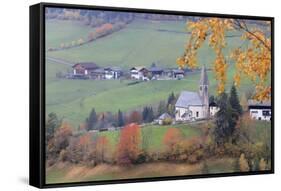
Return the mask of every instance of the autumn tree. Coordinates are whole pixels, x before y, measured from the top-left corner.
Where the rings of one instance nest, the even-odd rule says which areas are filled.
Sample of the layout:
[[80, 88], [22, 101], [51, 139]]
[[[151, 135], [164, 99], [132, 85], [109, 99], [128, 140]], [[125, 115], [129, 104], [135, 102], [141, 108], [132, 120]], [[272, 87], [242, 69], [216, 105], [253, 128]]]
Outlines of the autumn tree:
[[[81, 156], [78, 159], [79, 162], [86, 161], [87, 161], [87, 155], [89, 151], [93, 145], [91, 144], [93, 143], [91, 134], [89, 133], [85, 133], [85, 134], [79, 137], [77, 145], [77, 149], [75, 153], [75, 154]], [[74, 151], [69, 151], [72, 152]]]
[[179, 129], [175, 128], [169, 128], [166, 132], [163, 139], [163, 142], [170, 154], [172, 156], [177, 154], [179, 150], [180, 143], [183, 137], [182, 138], [182, 134]]
[[58, 149], [65, 149], [68, 145], [69, 141], [69, 137], [72, 136], [72, 128], [69, 123], [65, 122], [64, 121], [57, 131], [56, 130], [54, 138], [55, 140], [55, 145], [56, 145]]
[[111, 32], [112, 32], [113, 26], [113, 25], [109, 23], [105, 23], [107, 24], [104, 24], [96, 29], [95, 31], [97, 35], [98, 34], [100, 36], [105, 35]]
[[132, 123], [127, 125], [121, 130], [121, 132], [120, 139], [118, 144], [117, 153], [117, 162], [120, 164], [131, 164], [135, 162], [136, 161], [141, 150], [140, 148], [141, 138], [141, 133], [140, 126], [134, 123]]
[[129, 122], [127, 123], [135, 123], [140, 124], [142, 122], [142, 118], [141, 114], [137, 111], [132, 111], [134, 112], [131, 112], [127, 121]]
[[[238, 19], [207, 18], [202, 18], [195, 21], [190, 21], [187, 23], [187, 27], [191, 34], [185, 48], [183, 56], [179, 57], [177, 60], [177, 64], [181, 67], [187, 66], [192, 69], [197, 68], [198, 64], [197, 57], [198, 51], [207, 40], [210, 48], [214, 50], [215, 58], [213, 62], [213, 66], [215, 77], [217, 80], [217, 90], [218, 94], [224, 93], [227, 76], [228, 63], [232, 60], [235, 62], [236, 72], [234, 77], [235, 85], [239, 87], [242, 75], [249, 78], [255, 85], [255, 93], [254, 98], [258, 100], [265, 100], [270, 99], [271, 93], [271, 86], [266, 83], [271, 71], [271, 42], [270, 29], [270, 22], [266, 21], [258, 21], [266, 27], [255, 27], [244, 20]], [[225, 50], [228, 45], [226, 41], [226, 36], [229, 32], [239, 31], [242, 40], [248, 42], [246, 47], [239, 46], [234, 49], [233, 52], [227, 54]]]
[[54, 136], [48, 143], [47, 148], [47, 159], [49, 159], [53, 160], [58, 159], [60, 152], [66, 149], [68, 146], [70, 142], [70, 140], [72, 136], [72, 127], [67, 122], [63, 122], [59, 128], [55, 131]]
[[96, 144], [96, 148], [97, 162], [103, 163], [104, 161], [105, 163], [105, 158], [106, 154], [108, 151], [108, 139], [104, 136], [99, 136], [97, 139]]

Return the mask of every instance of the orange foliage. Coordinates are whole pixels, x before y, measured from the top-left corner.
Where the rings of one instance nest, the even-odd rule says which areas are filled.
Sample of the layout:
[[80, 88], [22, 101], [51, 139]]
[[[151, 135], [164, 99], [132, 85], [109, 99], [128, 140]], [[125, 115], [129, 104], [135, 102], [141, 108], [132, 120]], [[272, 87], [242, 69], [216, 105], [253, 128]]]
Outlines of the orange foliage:
[[65, 136], [63, 137], [71, 136], [72, 134], [72, 128], [69, 123], [65, 122], [63, 122], [61, 126], [56, 132], [56, 136]]
[[142, 118], [141, 114], [137, 111], [133, 111], [130, 115], [128, 119], [128, 123], [135, 123], [140, 124], [142, 119]]
[[[254, 98], [260, 101], [270, 99], [271, 95], [271, 90], [270, 85], [267, 84], [267, 80], [271, 70], [271, 37], [266, 34], [267, 30], [270, 32], [270, 22], [266, 23], [269, 29], [260, 29], [255, 28], [248, 26], [243, 20], [212, 18], [204, 18], [197, 21], [188, 23], [188, 29], [191, 30], [191, 34], [188, 42], [187, 42], [183, 56], [177, 59], [177, 64], [181, 67], [187, 66], [191, 68], [195, 68], [198, 67], [197, 58], [197, 54], [198, 50], [208, 38], [208, 43], [215, 53], [215, 58], [213, 65], [215, 76], [218, 82], [217, 87], [217, 92], [220, 93], [224, 92], [227, 74], [227, 65], [226, 58], [230, 58], [234, 60], [236, 64], [236, 73], [234, 77], [235, 85], [240, 86], [241, 76], [242, 75], [251, 79], [255, 86], [256, 91], [255, 92]], [[227, 45], [225, 38], [228, 31], [232, 31], [235, 30], [242, 31], [241, 39], [249, 41], [249, 45], [245, 48], [237, 47], [231, 55], [225, 55], [224, 49]]]
[[107, 24], [104, 24], [96, 29], [95, 32], [99, 34], [103, 34], [107, 32], [112, 30], [113, 29], [113, 25], [109, 23], [105, 23]]
[[103, 162], [104, 162], [105, 154], [107, 152], [108, 146], [108, 140], [105, 136], [102, 136], [98, 137], [98, 138], [96, 142], [96, 146], [97, 158], [99, 158], [100, 161]]
[[181, 142], [182, 138], [182, 135], [179, 129], [175, 128], [169, 128], [165, 134], [164, 137], [163, 142], [172, 153], [177, 147], [178, 147], [180, 142]]
[[121, 133], [117, 151], [118, 161], [119, 164], [130, 164], [134, 162], [137, 158], [140, 152], [140, 148], [141, 136], [140, 126], [134, 123], [133, 123], [126, 125], [121, 131]]
[[86, 146], [90, 145], [92, 141], [91, 137], [89, 133], [86, 133], [86, 134], [80, 137], [78, 142], [78, 146]]

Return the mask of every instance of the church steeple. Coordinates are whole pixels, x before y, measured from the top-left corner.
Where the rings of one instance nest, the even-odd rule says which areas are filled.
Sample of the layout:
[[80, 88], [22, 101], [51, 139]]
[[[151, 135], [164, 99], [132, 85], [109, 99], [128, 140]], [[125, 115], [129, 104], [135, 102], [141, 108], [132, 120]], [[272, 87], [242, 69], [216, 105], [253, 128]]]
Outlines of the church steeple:
[[208, 75], [207, 74], [205, 65], [204, 65], [201, 70], [201, 76], [199, 85], [202, 86], [208, 86], [209, 84]]
[[199, 84], [199, 94], [200, 96], [205, 109], [204, 115], [206, 116], [204, 117], [208, 117], [209, 109], [209, 92], [208, 94], [209, 82], [208, 77], [205, 65], [202, 67], [201, 74]]

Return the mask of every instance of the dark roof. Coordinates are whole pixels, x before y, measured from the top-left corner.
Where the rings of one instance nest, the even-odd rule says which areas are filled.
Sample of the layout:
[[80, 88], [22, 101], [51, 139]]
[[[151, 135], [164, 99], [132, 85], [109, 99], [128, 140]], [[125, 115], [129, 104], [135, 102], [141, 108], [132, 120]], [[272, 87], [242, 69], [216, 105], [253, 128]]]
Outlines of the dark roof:
[[218, 106], [217, 103], [213, 102], [209, 103], [209, 106], [212, 107], [217, 107]]
[[94, 69], [98, 68], [97, 64], [93, 62], [78, 62], [80, 63], [76, 63], [76, 64], [72, 66], [73, 68], [77, 66], [78, 65], [79, 65], [84, 68], [87, 69]]
[[169, 68], [165, 68], [164, 71], [165, 72], [172, 72], [173, 69]]
[[209, 82], [207, 72], [205, 66], [203, 66], [201, 71], [201, 75], [199, 84], [202, 85], [209, 85]]
[[271, 101], [258, 101], [251, 99], [252, 100], [248, 100], [248, 106], [271, 106]]
[[121, 71], [123, 70], [119, 67], [108, 67], [106, 68], [104, 69], [106, 70], [117, 71]]
[[180, 95], [175, 105], [177, 107], [187, 108], [189, 106], [194, 106], [203, 105], [202, 101], [198, 93], [197, 92], [183, 91]]
[[173, 69], [172, 71], [173, 73], [184, 74], [184, 70], [178, 69]]
[[100, 73], [101, 74], [105, 73], [105, 70], [102, 68], [98, 68], [100, 69], [96, 69], [92, 72], [96, 73]]
[[153, 72], [163, 72], [163, 69], [159, 67], [155, 66], [148, 69], [150, 70], [148, 71]]

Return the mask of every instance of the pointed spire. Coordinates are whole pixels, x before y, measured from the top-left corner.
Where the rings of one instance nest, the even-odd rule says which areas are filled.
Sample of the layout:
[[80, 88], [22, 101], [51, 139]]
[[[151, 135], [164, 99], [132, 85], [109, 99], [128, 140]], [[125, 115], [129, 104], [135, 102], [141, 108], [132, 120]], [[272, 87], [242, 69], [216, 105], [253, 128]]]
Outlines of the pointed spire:
[[209, 82], [207, 73], [205, 65], [204, 64], [201, 71], [200, 84], [201, 85], [209, 85]]

